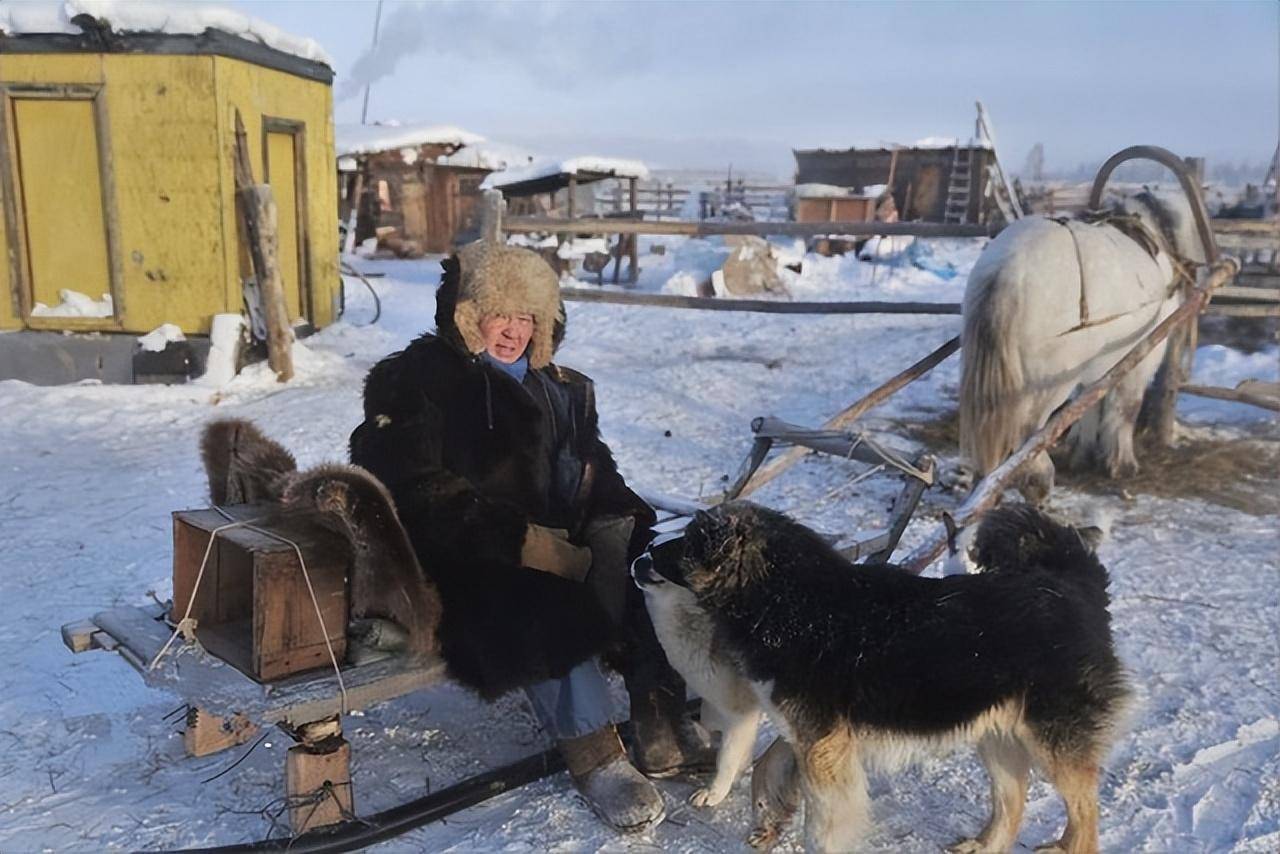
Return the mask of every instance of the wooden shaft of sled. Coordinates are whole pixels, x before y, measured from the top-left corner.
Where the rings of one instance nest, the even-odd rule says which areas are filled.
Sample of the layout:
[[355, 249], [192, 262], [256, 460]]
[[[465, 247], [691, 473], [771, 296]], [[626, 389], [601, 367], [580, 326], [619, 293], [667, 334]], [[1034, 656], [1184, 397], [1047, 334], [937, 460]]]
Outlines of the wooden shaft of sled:
[[[1068, 404], [1057, 411], [1044, 426], [1025, 441], [1018, 450], [979, 482], [969, 497], [952, 516], [957, 527], [963, 528], [971, 524], [996, 503], [1019, 469], [1038, 454], [1045, 451], [1162, 341], [1172, 332], [1197, 316], [1207, 302], [1215, 288], [1232, 279], [1238, 270], [1238, 262], [1230, 258], [1213, 264], [1204, 283], [1193, 290], [1186, 301], [1155, 328], [1098, 380], [1088, 386]], [[949, 536], [944, 528], [936, 531], [910, 553], [901, 564], [904, 569], [915, 574], [923, 572], [946, 548]]]
[[[958, 336], [949, 340], [931, 353], [895, 376], [834, 416], [822, 425], [822, 429], [828, 430], [843, 428], [855, 422], [867, 412], [910, 383], [922, 376], [959, 350], [961, 341]], [[808, 453], [808, 448], [798, 446], [789, 449], [770, 462], [760, 467], [736, 496], [742, 498], [757, 490], [781, 474]]]

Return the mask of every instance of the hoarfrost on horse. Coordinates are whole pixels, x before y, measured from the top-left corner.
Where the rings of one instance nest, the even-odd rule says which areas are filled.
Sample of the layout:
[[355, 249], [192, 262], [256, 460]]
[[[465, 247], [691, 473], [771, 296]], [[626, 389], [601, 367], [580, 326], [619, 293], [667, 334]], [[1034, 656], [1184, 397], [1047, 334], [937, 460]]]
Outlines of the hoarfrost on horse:
[[[980, 474], [988, 473], [1011, 454], [1081, 387], [1098, 379], [1180, 303], [1180, 263], [1206, 261], [1190, 207], [1184, 196], [1146, 191], [1118, 201], [1116, 216], [1096, 223], [1035, 217], [1019, 220], [996, 237], [983, 252], [971, 272], [964, 297], [960, 430], [961, 452]], [[1132, 438], [1144, 391], [1159, 367], [1165, 348], [1161, 343], [1072, 429], [1067, 438], [1072, 468], [1098, 463], [1114, 478], [1137, 471]], [[1019, 485], [1025, 496], [1038, 502], [1053, 488], [1054, 467], [1046, 452], [1032, 459]]]

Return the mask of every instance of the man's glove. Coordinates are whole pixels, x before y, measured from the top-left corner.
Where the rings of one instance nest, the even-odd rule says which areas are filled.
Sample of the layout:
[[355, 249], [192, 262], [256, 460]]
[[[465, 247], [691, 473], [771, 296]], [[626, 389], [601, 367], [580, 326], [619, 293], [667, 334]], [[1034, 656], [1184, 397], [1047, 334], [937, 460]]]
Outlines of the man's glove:
[[531, 523], [527, 527], [521, 553], [521, 565], [554, 574], [578, 582], [584, 581], [592, 565], [592, 554], [589, 548], [572, 544], [569, 540], [568, 530], [545, 527]]

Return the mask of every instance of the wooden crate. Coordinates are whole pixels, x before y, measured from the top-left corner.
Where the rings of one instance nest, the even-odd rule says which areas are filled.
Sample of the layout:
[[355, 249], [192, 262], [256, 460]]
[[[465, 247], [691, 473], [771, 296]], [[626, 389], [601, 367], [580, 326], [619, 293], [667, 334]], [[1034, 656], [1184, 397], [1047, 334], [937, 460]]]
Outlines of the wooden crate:
[[[191, 611], [198, 639], [209, 651], [258, 681], [269, 681], [314, 668], [332, 666], [315, 607], [293, 547], [279, 539], [241, 526], [220, 532], [212, 548]], [[291, 517], [253, 524], [294, 541], [300, 547], [333, 651], [340, 665], [345, 654], [348, 616], [347, 574], [351, 549], [344, 539], [306, 518]], [[225, 516], [213, 509], [174, 512], [173, 621], [181, 619], [189, 604], [212, 531], [229, 523]], [[266, 509], [251, 504], [222, 508], [239, 521], [263, 516]]]
[[801, 198], [796, 201], [796, 222], [807, 223], [836, 222], [857, 222], [873, 220], [877, 199], [869, 197], [849, 197], [845, 198]]

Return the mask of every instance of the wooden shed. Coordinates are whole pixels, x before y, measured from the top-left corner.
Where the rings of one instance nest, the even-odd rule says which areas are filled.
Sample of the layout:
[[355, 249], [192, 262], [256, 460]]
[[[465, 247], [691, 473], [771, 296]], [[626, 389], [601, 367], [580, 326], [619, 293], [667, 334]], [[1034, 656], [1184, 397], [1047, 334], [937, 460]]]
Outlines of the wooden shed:
[[529, 155], [514, 149], [486, 144], [483, 137], [452, 126], [410, 124], [402, 125], [338, 125], [336, 135], [339, 177], [340, 217], [350, 230], [355, 207], [354, 243], [378, 236], [380, 244], [408, 256], [426, 253], [445, 253], [477, 236], [480, 185], [491, 172], [528, 163]]
[[987, 190], [994, 153], [987, 142], [929, 139], [906, 147], [851, 148], [844, 150], [815, 149], [793, 151], [797, 163], [796, 184], [833, 185], [861, 193], [869, 186], [886, 184], [901, 218], [909, 221], [983, 223], [994, 208], [988, 201]]
[[144, 8], [161, 30], [131, 29], [139, 21], [107, 21], [79, 13], [69, 20], [22, 21], [18, 6], [0, 26], [0, 329], [141, 334], [169, 322], [188, 335], [208, 335], [213, 315], [243, 311], [245, 281], [253, 276], [237, 225], [233, 161], [235, 112], [244, 117], [255, 178], [272, 184], [279, 210], [280, 258], [290, 320], [317, 328], [333, 321], [339, 309], [341, 285], [337, 267], [337, 204], [333, 179], [332, 70], [319, 46], [224, 10], [209, 19], [219, 26], [243, 22], [237, 34], [201, 26], [209, 8], [196, 4], [156, 17], [154, 6]]

